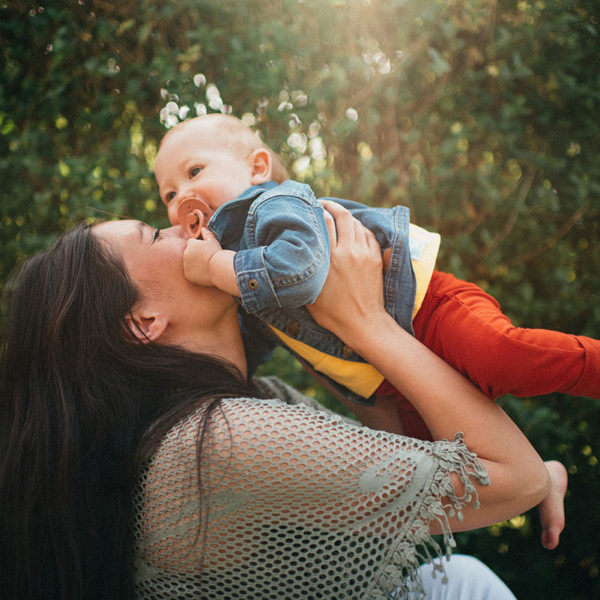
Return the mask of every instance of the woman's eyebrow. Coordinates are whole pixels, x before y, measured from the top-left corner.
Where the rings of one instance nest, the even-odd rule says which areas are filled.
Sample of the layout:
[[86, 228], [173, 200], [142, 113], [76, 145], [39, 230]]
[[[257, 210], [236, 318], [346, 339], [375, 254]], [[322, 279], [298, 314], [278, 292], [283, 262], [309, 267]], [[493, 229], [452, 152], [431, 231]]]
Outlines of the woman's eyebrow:
[[141, 222], [138, 222], [137, 226], [139, 233], [141, 239], [143, 239], [146, 226], [146, 224], [140, 221]]

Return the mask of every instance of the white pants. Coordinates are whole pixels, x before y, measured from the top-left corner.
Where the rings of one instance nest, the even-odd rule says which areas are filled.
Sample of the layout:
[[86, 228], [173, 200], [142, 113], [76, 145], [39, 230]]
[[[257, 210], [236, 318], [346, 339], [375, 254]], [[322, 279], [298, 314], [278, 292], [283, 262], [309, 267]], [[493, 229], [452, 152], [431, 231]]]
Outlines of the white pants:
[[[425, 598], [429, 600], [516, 600], [515, 596], [493, 571], [476, 558], [466, 555], [455, 554], [451, 557], [450, 561], [444, 561], [444, 567], [447, 577], [447, 583], [442, 583], [442, 574], [437, 571], [435, 580], [432, 576], [434, 568], [430, 565], [425, 565], [420, 568], [420, 573], [426, 593]], [[406, 600], [414, 600], [415, 596], [411, 596]]]

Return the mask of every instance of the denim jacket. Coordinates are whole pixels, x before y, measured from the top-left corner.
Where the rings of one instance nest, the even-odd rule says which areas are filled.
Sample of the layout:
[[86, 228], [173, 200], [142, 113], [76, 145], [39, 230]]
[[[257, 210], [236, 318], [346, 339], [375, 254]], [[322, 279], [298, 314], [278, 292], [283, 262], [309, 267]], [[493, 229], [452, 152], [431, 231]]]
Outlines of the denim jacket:
[[[287, 335], [331, 356], [355, 362], [365, 362], [337, 337], [314, 321], [305, 307], [316, 299], [322, 288], [328, 273], [330, 248], [323, 207], [308, 186], [291, 180], [280, 184], [273, 182], [251, 187], [236, 199], [221, 206], [209, 221], [208, 227], [216, 236], [222, 247], [236, 251], [234, 266], [241, 295], [240, 303], [248, 314], [257, 316], [266, 323]], [[375, 208], [347, 200], [331, 198], [345, 207], [372, 232], [383, 250], [391, 248], [390, 261], [384, 279], [384, 296], [386, 309], [405, 330], [413, 334], [412, 320], [416, 289], [409, 245], [409, 211], [407, 207]], [[257, 342], [257, 324], [249, 319], [247, 329], [252, 331], [252, 338], [245, 341], [250, 365], [255, 366], [267, 346]], [[336, 389], [352, 400], [364, 403], [365, 399], [330, 381]], [[339, 309], [344, 310], [342, 298]], [[262, 349], [253, 353], [253, 347]]]

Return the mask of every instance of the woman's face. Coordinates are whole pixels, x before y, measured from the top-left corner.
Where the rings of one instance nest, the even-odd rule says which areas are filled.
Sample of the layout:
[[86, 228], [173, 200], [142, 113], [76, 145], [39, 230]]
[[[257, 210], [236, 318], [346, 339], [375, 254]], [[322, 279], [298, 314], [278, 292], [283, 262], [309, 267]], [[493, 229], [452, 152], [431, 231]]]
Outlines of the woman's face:
[[[181, 335], [185, 332], [189, 333], [212, 330], [223, 319], [235, 318], [237, 306], [232, 296], [214, 288], [196, 286], [186, 281], [183, 271], [183, 255], [188, 239], [179, 226], [158, 230], [140, 221], [128, 220], [107, 222], [94, 226], [93, 233], [104, 241], [121, 256], [130, 277], [141, 295], [140, 304], [149, 316], [160, 314], [168, 319], [167, 336], [160, 339], [165, 343], [182, 343]], [[176, 340], [173, 335], [180, 336]]]

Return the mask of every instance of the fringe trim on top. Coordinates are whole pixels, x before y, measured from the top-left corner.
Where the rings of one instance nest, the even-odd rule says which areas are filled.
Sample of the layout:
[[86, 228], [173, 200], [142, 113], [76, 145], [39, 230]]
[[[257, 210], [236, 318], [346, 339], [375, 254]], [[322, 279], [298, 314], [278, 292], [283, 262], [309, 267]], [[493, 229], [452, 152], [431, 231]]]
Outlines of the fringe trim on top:
[[[469, 451], [464, 441], [464, 433], [458, 432], [452, 443], [445, 439], [435, 443], [433, 455], [438, 464], [438, 468], [433, 470], [433, 478], [429, 486], [425, 486], [426, 494], [419, 509], [414, 511], [416, 516], [409, 528], [410, 535], [402, 536], [390, 550], [386, 564], [379, 577], [374, 580], [373, 587], [365, 596], [365, 600], [399, 600], [413, 593], [415, 598], [425, 598], [419, 568], [423, 563], [431, 565], [434, 579], [440, 573], [443, 583], [448, 582], [443, 563], [443, 555], [449, 560], [453, 549], [457, 546], [450, 527], [449, 518], [463, 519], [462, 508], [472, 502], [475, 509], [479, 508], [479, 498], [473, 480], [480, 485], [490, 485], [490, 480], [486, 470], [475, 454]], [[443, 549], [431, 535], [429, 523], [436, 520], [442, 528]], [[457, 475], [464, 487], [464, 494], [457, 496], [451, 477], [452, 472]], [[448, 500], [445, 504], [442, 499]]]

